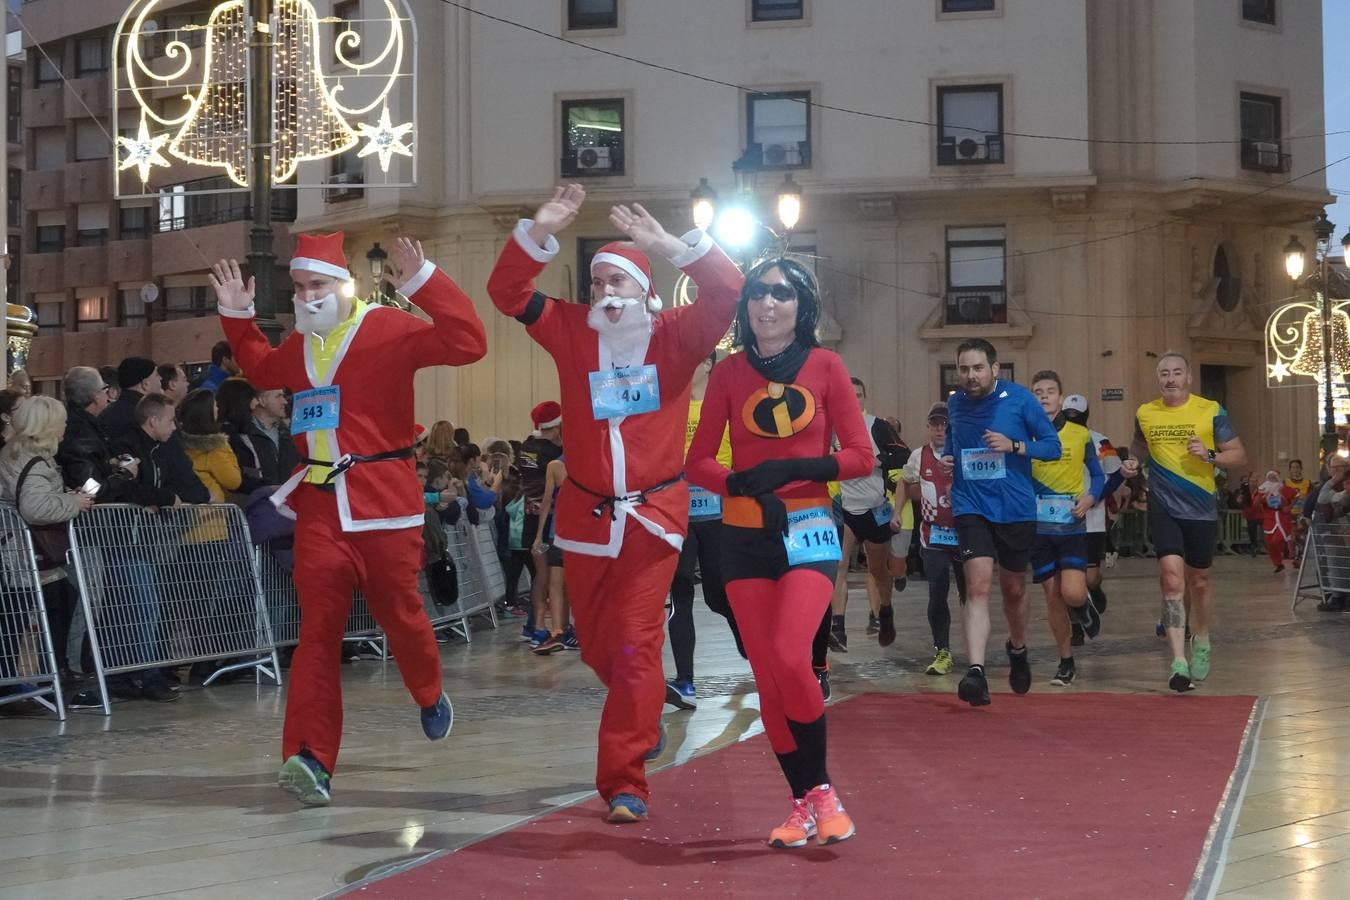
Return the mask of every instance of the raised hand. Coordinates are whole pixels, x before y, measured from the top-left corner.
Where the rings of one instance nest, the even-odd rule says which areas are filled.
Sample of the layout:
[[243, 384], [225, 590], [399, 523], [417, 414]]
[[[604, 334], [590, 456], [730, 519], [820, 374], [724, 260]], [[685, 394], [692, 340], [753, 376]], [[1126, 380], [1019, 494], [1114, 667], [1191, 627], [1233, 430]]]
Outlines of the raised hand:
[[219, 307], [235, 310], [247, 310], [253, 303], [255, 292], [255, 281], [253, 277], [244, 282], [239, 265], [235, 259], [222, 260], [211, 266], [211, 272], [208, 277], [217, 297]]
[[386, 280], [400, 293], [404, 285], [419, 272], [426, 260], [421, 243], [408, 237], [400, 237], [395, 242], [392, 255], [392, 266], [386, 273]]
[[659, 222], [642, 205], [634, 203], [631, 207], [622, 204], [612, 207], [609, 218], [611, 223], [643, 251], [649, 255], [658, 255], [670, 258], [678, 255], [687, 248], [683, 241], [667, 232]]
[[562, 231], [575, 219], [586, 196], [584, 188], [579, 183], [556, 187], [553, 197], [544, 203], [536, 212], [534, 218], [534, 225], [530, 230], [531, 234], [542, 246], [542, 239]]

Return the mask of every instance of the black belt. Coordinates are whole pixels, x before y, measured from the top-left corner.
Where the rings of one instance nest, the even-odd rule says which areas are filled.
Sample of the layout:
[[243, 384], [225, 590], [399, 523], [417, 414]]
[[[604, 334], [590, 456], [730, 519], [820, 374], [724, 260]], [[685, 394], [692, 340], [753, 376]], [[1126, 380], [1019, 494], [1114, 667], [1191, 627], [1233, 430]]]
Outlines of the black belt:
[[338, 461], [330, 461], [318, 460], [307, 457], [301, 459], [302, 464], [330, 467], [331, 469], [323, 482], [326, 484], [358, 463], [385, 461], [409, 458], [413, 456], [414, 448], [411, 446], [403, 448], [367, 455], [345, 453]]
[[681, 482], [684, 478], [681, 474], [657, 484], [621, 497], [607, 495], [591, 490], [569, 475], [568, 480], [588, 495], [600, 499], [592, 510], [593, 517], [600, 518], [608, 508], [611, 521], [617, 520], [616, 503], [626, 501], [636, 505], [646, 504], [648, 495], [661, 491]]

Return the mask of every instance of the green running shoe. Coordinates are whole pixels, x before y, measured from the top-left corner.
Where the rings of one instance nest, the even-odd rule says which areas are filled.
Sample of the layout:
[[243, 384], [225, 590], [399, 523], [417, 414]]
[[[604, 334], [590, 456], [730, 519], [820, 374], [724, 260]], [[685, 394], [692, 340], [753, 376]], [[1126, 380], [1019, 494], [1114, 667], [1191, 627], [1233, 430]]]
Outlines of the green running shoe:
[[1185, 659], [1178, 659], [1173, 661], [1171, 668], [1172, 673], [1168, 682], [1169, 688], [1179, 693], [1183, 693], [1195, 689], [1191, 677], [1190, 668]]
[[330, 775], [316, 760], [304, 755], [297, 754], [288, 758], [279, 772], [278, 786], [293, 794], [304, 806], [327, 806], [331, 801]]
[[1204, 681], [1209, 673], [1211, 648], [1208, 642], [1202, 644], [1197, 640], [1193, 646], [1192, 658], [1190, 665], [1191, 675], [1194, 681], [1199, 682]]

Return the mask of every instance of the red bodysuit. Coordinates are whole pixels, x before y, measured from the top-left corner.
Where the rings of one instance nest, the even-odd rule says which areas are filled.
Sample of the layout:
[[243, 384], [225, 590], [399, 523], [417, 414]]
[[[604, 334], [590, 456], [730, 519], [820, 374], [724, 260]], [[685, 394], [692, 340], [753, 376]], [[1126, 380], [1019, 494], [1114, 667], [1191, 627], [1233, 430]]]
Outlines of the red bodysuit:
[[[829, 781], [825, 768], [824, 702], [811, 665], [811, 641], [832, 594], [837, 563], [789, 564], [782, 533], [761, 527], [759, 501], [748, 497], [725, 497], [723, 508], [723, 571], [727, 592], [756, 679], [763, 725], [794, 794], [799, 799], [810, 789]], [[772, 383], [751, 366], [745, 353], [736, 354], [714, 367], [685, 469], [690, 483], [726, 495], [729, 470], [715, 460], [724, 427], [728, 427], [736, 471], [743, 471], [767, 460], [832, 456], [838, 461], [838, 480], [867, 476], [875, 466], [872, 448], [847, 370], [837, 354], [817, 347], [809, 355], [790, 385]], [[790, 510], [832, 506], [826, 483], [794, 481], [774, 492]], [[831, 435], [837, 435], [841, 450], [831, 454]]]

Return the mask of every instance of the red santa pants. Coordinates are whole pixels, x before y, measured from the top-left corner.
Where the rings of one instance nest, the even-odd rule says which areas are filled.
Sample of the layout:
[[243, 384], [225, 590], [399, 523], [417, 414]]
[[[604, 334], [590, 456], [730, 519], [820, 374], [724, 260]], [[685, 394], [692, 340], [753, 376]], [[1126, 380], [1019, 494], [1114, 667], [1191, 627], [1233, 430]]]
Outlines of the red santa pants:
[[371, 613], [387, 636], [403, 681], [418, 708], [433, 705], [442, 693], [441, 666], [436, 641], [416, 583], [423, 550], [422, 529], [416, 528], [343, 533], [337, 509], [336, 495], [303, 483], [287, 500], [297, 514], [294, 575], [301, 611], [300, 639], [291, 665], [282, 746], [283, 759], [307, 749], [329, 772], [333, 772], [340, 747], [343, 718], [341, 687], [341, 645], [355, 590], [361, 588]]
[[1272, 530], [1265, 531], [1265, 543], [1268, 555], [1273, 565], [1277, 567], [1283, 565], [1287, 550], [1287, 533], [1282, 523], [1277, 523]]
[[645, 800], [650, 796], [645, 772], [645, 756], [659, 741], [659, 722], [665, 695], [662, 656], [665, 598], [678, 561], [677, 551], [628, 517], [619, 558], [595, 557], [567, 551], [563, 570], [582, 659], [609, 690], [600, 721], [596, 787], [606, 802], [619, 793], [632, 793]]

